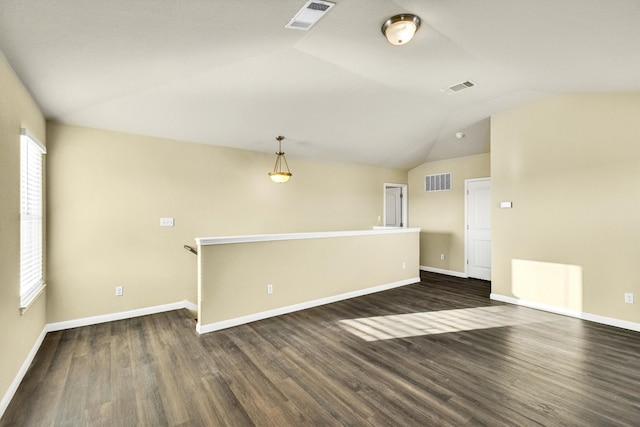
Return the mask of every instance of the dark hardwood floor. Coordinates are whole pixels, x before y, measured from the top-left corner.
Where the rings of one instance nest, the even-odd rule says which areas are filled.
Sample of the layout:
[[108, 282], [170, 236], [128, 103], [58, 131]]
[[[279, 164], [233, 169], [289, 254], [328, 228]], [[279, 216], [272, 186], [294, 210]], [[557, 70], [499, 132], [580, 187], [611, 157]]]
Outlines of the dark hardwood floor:
[[640, 426], [640, 333], [490, 301], [488, 282], [423, 273], [421, 283], [198, 336], [192, 316], [185, 310], [49, 333], [2, 420], [0, 426], [395, 426]]

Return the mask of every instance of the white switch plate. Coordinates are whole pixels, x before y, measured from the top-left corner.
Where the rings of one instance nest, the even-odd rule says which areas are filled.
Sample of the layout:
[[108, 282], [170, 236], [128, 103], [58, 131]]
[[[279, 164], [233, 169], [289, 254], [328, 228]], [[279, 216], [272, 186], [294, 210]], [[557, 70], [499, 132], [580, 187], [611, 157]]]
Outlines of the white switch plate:
[[160, 226], [167, 227], [173, 227], [174, 225], [174, 218], [160, 218]]
[[510, 201], [504, 201], [500, 202], [500, 208], [512, 208], [512, 202]]

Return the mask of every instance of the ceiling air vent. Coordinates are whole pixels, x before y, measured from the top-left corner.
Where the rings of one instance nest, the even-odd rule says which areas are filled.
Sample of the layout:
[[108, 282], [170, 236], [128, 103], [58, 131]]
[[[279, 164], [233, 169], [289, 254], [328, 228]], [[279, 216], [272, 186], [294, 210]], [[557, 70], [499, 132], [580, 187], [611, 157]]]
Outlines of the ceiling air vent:
[[446, 89], [442, 89], [441, 91], [445, 93], [450, 94], [456, 93], [475, 86], [476, 84], [470, 80], [455, 84]]
[[444, 191], [451, 190], [451, 173], [442, 173], [444, 174], [429, 175], [425, 176], [425, 191], [427, 192]]
[[334, 3], [325, 1], [311, 0], [306, 3], [296, 14], [285, 27], [285, 28], [301, 30], [307, 30], [310, 28], [336, 4]]

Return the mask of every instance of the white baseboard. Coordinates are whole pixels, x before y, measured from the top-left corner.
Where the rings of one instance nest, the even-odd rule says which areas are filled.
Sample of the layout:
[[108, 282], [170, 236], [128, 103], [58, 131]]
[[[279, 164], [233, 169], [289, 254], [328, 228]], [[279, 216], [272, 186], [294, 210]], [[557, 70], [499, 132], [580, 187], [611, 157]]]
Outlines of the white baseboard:
[[7, 391], [0, 402], [0, 418], [1, 418], [13, 397], [38, 351], [47, 333], [51, 332], [103, 323], [169, 311], [185, 308], [191, 311], [197, 311], [197, 304], [185, 300], [185, 301], [115, 313], [46, 324], [44, 328], [11, 384]]
[[549, 305], [508, 296], [501, 295], [494, 293], [490, 293], [490, 299], [517, 305], [549, 312], [562, 315], [578, 318], [585, 320], [616, 327], [630, 330], [640, 332], [640, 323], [631, 322], [623, 320], [572, 310], [565, 309]]
[[126, 319], [153, 314], [185, 308], [192, 310], [197, 310], [197, 304], [185, 301], [150, 307], [121, 312], [95, 316], [47, 324], [47, 331], [50, 332], [97, 324]]
[[468, 278], [467, 274], [460, 272], [450, 270], [440, 269], [432, 267], [424, 266], [420, 266], [420, 270], [435, 273], [447, 275], [462, 278]]
[[283, 307], [253, 314], [239, 317], [209, 324], [201, 325], [199, 318], [196, 327], [198, 333], [203, 334], [220, 330], [264, 319], [294, 312], [327, 304], [395, 288], [419, 282], [420, 277], [413, 278], [391, 283], [323, 298]]
[[186, 300], [182, 302], [184, 303], [184, 308], [185, 308], [192, 312], [197, 312], [198, 308], [198, 305], [189, 301]]
[[47, 328], [46, 324], [41, 333], [37, 339], [27, 357], [23, 363], [13, 381], [0, 402], [0, 418], [1, 418], [9, 405], [27, 371], [36, 355], [47, 333]]

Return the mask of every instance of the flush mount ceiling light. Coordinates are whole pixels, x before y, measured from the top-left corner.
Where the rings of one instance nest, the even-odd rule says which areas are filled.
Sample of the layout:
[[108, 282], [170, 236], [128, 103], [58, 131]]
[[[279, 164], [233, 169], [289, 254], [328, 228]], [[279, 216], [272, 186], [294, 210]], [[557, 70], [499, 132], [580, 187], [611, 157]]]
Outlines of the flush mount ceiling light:
[[[275, 163], [273, 171], [268, 173], [272, 181], [278, 183], [284, 183], [288, 181], [292, 175], [290, 172], [288, 164], [284, 153], [281, 148], [281, 142], [286, 138], [283, 136], [277, 136], [276, 139], [278, 142], [278, 152], [276, 152], [277, 157]], [[286, 172], [282, 168], [282, 164], [283, 160], [286, 168]]]
[[399, 14], [387, 19], [382, 26], [381, 31], [392, 45], [403, 45], [410, 41], [420, 27], [421, 20], [418, 16], [411, 14]]

